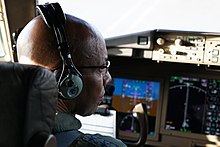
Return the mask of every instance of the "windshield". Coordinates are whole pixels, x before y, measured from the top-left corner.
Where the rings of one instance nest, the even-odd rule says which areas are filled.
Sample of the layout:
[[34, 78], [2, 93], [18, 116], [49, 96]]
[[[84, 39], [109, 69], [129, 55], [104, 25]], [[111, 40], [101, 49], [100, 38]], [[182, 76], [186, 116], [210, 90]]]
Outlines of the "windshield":
[[[190, 31], [220, 32], [220, 22], [219, 18], [220, 14], [219, 8], [220, 2], [219, 0], [59, 0], [59, 1], [65, 13], [71, 14], [81, 18], [91, 23], [97, 27], [101, 32], [105, 38], [149, 30], [156, 29], [183, 30]], [[38, 3], [41, 4], [48, 2], [48, 0], [38, 0]], [[49, 0], [49, 2], [57, 2], [55, 1]]]

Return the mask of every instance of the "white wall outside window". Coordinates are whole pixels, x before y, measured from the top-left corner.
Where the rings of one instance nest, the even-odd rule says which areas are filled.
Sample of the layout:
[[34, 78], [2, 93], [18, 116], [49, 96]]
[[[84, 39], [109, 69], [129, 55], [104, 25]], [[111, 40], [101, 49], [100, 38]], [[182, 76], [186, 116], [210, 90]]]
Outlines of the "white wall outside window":
[[220, 0], [56, 0], [58, 1], [50, 0], [38, 0], [39, 4], [42, 4], [46, 2], [59, 2], [63, 8], [64, 12], [69, 13], [76, 16], [81, 18], [93, 24], [98, 28], [105, 38], [126, 34], [143, 31], [155, 29], [163, 29], [178, 30], [195, 31], [216, 32], [220, 32], [220, 8], [219, 10]]

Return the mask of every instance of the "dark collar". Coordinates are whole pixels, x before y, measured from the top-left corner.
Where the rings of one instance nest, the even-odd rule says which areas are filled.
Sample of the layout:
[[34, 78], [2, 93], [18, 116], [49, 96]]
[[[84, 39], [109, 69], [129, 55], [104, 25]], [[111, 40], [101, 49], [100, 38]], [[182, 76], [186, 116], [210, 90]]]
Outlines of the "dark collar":
[[76, 130], [80, 129], [82, 125], [80, 121], [75, 117], [75, 115], [68, 113], [59, 113], [61, 112], [57, 113], [56, 117], [55, 118], [55, 122], [54, 133], [63, 132], [63, 131]]

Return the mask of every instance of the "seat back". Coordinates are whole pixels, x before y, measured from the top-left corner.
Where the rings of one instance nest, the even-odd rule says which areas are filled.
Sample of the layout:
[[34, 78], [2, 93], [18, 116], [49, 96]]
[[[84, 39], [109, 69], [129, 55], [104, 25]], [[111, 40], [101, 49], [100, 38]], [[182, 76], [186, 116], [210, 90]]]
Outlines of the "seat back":
[[42, 67], [30, 65], [18, 64], [19, 63], [0, 62], [0, 100], [1, 98], [0, 107], [0, 147], [12, 147], [19, 146], [26, 147], [30, 146], [32, 147], [36, 146], [41, 147], [51, 146], [56, 146], [56, 139], [51, 134], [52, 128], [54, 124], [54, 120], [56, 111], [56, 106], [57, 94], [56, 81], [54, 75], [48, 70]]

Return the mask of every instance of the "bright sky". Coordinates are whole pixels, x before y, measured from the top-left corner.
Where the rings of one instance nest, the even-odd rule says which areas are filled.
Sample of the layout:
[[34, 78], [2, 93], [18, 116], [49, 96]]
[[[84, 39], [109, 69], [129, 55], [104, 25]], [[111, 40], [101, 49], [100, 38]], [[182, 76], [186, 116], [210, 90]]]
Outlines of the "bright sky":
[[220, 10], [219, 8], [220, 4], [220, 0], [56, 0], [58, 1], [50, 0], [37, 0], [41, 4], [48, 2], [59, 2], [65, 13], [71, 14], [81, 18], [92, 24], [98, 28], [105, 38], [138, 32], [143, 31], [155, 29], [161, 29], [180, 30], [193, 31], [220, 32]]

